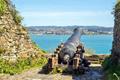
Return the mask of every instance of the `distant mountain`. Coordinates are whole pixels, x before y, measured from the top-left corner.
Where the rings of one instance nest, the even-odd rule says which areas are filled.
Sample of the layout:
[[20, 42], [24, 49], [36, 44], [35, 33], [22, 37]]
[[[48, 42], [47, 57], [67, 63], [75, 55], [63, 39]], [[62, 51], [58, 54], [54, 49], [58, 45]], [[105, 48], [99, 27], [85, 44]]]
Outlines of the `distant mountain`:
[[109, 27], [97, 26], [80, 26], [74, 25], [76, 26], [31, 26], [27, 27], [29, 32], [33, 33], [42, 34], [71, 34], [74, 28], [79, 27], [82, 29], [83, 29], [84, 33], [87, 34], [92, 34], [90, 33], [95, 34], [112, 34], [113, 30], [113, 27]]

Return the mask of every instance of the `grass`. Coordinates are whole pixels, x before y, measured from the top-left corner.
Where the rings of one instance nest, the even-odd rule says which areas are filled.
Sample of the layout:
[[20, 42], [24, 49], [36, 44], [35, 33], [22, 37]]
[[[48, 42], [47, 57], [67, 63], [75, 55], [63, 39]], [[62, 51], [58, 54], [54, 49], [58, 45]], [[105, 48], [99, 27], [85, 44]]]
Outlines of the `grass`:
[[0, 73], [10, 74], [11, 75], [18, 74], [28, 69], [35, 67], [42, 67], [47, 61], [47, 59], [43, 57], [36, 59], [30, 58], [24, 59], [20, 59], [16, 62], [14, 63], [10, 63], [7, 61], [1, 59], [0, 62]]

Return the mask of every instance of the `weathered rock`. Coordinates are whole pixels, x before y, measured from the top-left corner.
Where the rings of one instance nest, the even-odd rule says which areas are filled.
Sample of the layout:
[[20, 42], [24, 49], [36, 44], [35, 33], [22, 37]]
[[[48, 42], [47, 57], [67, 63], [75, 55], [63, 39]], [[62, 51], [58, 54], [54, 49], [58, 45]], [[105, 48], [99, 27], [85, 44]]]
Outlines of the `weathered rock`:
[[[34, 55], [38, 55], [38, 51], [39, 53], [38, 49], [36, 49], [35, 45], [33, 45], [28, 35], [28, 33], [26, 29], [20, 24], [16, 23], [14, 19], [15, 16], [13, 16], [11, 10], [12, 12], [11, 8], [12, 10], [12, 4], [10, 3], [8, 4], [7, 2], [11, 1], [9, 0], [5, 0], [7, 5], [7, 9], [5, 13], [4, 14], [0, 16], [0, 48], [2, 49], [6, 49], [4, 50], [6, 51], [2, 52], [2, 56], [1, 57], [7, 56], [8, 57], [12, 59], [10, 60], [13, 60], [11, 56], [8, 54], [16, 54], [14, 55], [13, 56], [14, 59], [15, 55], [18, 57], [24, 58], [31, 57], [29, 56], [36, 54]], [[16, 57], [15, 59], [17, 59]]]

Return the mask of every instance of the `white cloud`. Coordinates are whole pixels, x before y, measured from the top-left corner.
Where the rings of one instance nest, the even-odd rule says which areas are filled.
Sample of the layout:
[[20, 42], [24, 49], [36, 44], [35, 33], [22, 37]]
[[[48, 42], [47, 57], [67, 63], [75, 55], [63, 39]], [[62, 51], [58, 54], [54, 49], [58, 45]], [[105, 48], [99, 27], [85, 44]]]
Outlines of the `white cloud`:
[[109, 26], [113, 25], [113, 18], [111, 13], [109, 12], [111, 11], [87, 11], [71, 12], [66, 12], [68, 11], [64, 12], [48, 12], [32, 11], [28, 11], [26, 12], [22, 12], [22, 14], [24, 18], [24, 23], [28, 25], [98, 25], [105, 26]]
[[95, 11], [97, 12], [93, 11], [86, 11], [72, 12], [47, 12], [33, 11], [35, 12], [31, 11], [27, 11], [29, 12], [22, 12], [22, 15], [25, 17], [51, 17], [64, 16], [99, 16], [108, 15], [112, 14], [108, 11]]

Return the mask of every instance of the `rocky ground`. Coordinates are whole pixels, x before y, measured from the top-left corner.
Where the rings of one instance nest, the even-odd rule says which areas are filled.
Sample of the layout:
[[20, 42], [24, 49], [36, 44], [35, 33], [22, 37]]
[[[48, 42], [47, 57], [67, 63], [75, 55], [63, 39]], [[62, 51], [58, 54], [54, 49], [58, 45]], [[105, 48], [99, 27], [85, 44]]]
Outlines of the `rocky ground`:
[[1, 73], [0, 78], [0, 80], [102, 80], [103, 73], [102, 72], [101, 68], [99, 67], [94, 67], [93, 69], [93, 67], [90, 69], [91, 70], [82, 75], [77, 76], [75, 75], [69, 75], [55, 74], [42, 74], [38, 73], [42, 70], [38, 69], [32, 69], [27, 71], [20, 74], [14, 75], [13, 76], [7, 75], [2, 75]]

